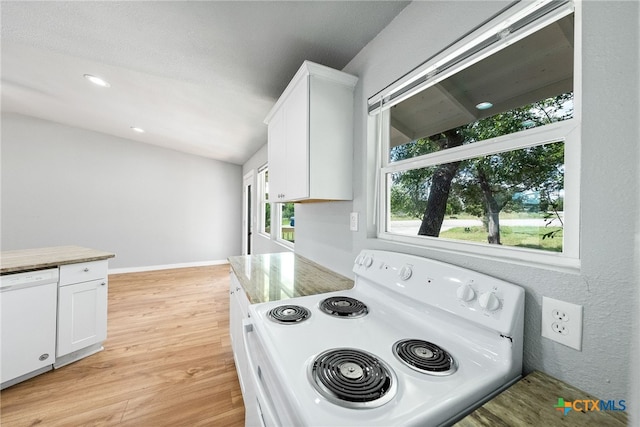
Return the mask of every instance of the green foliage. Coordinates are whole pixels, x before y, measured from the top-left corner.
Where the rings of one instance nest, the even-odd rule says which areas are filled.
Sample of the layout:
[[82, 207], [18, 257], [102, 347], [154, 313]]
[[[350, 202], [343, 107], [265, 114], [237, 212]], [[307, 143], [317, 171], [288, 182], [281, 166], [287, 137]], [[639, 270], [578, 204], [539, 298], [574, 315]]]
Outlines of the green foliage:
[[424, 168], [407, 171], [402, 173], [394, 174], [392, 178], [395, 184], [391, 190], [391, 203], [392, 211], [420, 219], [426, 208], [426, 205], [430, 180], [432, 173], [431, 169]]
[[265, 203], [265, 232], [269, 233], [271, 228], [271, 204], [269, 203]]
[[[545, 239], [544, 236], [548, 230], [547, 228], [521, 226], [523, 227], [501, 227], [501, 240], [503, 245], [508, 246], [519, 247], [557, 252], [562, 252], [562, 239]], [[486, 243], [487, 239], [486, 230], [482, 227], [457, 227], [441, 232], [440, 237], [444, 238], [475, 242]], [[562, 233], [562, 228], [558, 227], [553, 227], [550, 232]]]
[[412, 158], [431, 153], [441, 150], [442, 148], [437, 139], [432, 137], [428, 138], [421, 138], [405, 144], [399, 145], [390, 150], [390, 161], [397, 161]]
[[[452, 182], [445, 213], [449, 215], [464, 213], [483, 218], [486, 225], [490, 205], [494, 209], [517, 212], [548, 212], [548, 226], [553, 218], [562, 221], [560, 214], [563, 202], [562, 193], [564, 186], [564, 143], [558, 142], [461, 161]], [[567, 119], [573, 116], [572, 102], [574, 93], [566, 93], [488, 117], [446, 132], [412, 141], [392, 148], [390, 152], [390, 161], [397, 161], [418, 157], [448, 148], [452, 142], [452, 135], [464, 135], [463, 144], [470, 144]], [[438, 166], [404, 171], [392, 174], [392, 184], [390, 198], [391, 212], [395, 215], [409, 216], [420, 219], [425, 215], [431, 182]], [[561, 235], [561, 229], [551, 229], [541, 235], [541, 240], [551, 239]]]
[[283, 222], [286, 220], [288, 224], [290, 218], [294, 216], [295, 204], [293, 203], [285, 203], [283, 204], [282, 205], [282, 216]]

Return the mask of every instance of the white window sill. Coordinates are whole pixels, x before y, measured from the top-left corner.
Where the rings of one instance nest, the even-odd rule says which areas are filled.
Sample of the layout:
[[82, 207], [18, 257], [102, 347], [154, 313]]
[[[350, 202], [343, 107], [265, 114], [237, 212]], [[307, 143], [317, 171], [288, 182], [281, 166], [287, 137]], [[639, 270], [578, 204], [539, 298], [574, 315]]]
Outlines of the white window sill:
[[469, 242], [461, 242], [438, 238], [415, 237], [390, 233], [379, 233], [378, 239], [408, 246], [440, 251], [450, 254], [456, 254], [513, 264], [577, 274], [580, 270], [580, 259], [571, 258], [559, 253], [545, 253], [538, 250], [533, 250], [504, 246], [492, 245]]

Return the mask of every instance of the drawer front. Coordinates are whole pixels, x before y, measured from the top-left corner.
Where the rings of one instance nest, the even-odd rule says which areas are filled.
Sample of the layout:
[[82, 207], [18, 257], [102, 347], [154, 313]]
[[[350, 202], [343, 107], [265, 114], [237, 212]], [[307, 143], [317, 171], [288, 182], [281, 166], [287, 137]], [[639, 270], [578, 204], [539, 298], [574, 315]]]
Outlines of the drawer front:
[[108, 264], [108, 260], [96, 261], [64, 265], [60, 265], [60, 273], [59, 282], [60, 286], [102, 279], [107, 277]]

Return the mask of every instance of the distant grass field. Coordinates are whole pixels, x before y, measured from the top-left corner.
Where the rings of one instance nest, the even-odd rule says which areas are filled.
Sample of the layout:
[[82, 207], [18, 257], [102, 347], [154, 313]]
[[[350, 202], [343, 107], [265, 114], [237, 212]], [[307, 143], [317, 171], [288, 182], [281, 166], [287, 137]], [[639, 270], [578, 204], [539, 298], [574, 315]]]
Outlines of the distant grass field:
[[[511, 227], [503, 225], [500, 229], [500, 238], [502, 245], [507, 246], [530, 248], [549, 251], [562, 252], [562, 244], [563, 240], [561, 231], [555, 238], [547, 238], [543, 240], [542, 236], [547, 233], [562, 229], [559, 227], [546, 227], [524, 226]], [[440, 233], [440, 237], [450, 239], [487, 243], [487, 233], [483, 227], [477, 227], [456, 227]]]
[[[533, 213], [529, 212], [506, 212], [502, 211], [500, 214], [500, 219], [541, 219], [545, 217], [546, 213], [542, 212], [537, 212]], [[391, 221], [421, 220], [421, 217], [416, 217], [399, 214], [391, 212]], [[468, 214], [463, 212], [458, 214], [446, 215], [443, 219], [481, 219], [477, 216]]]

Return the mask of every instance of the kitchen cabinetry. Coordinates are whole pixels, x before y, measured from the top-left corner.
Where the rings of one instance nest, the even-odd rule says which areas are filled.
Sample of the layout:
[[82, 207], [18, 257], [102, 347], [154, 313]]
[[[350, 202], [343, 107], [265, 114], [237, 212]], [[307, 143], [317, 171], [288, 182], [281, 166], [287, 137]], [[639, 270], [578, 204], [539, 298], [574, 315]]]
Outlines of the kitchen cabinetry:
[[[230, 336], [236, 369], [244, 400], [254, 399], [256, 395], [254, 386], [251, 379], [246, 374], [249, 369], [244, 339], [243, 320], [248, 319], [248, 311], [249, 301], [236, 275], [230, 271]], [[245, 426], [257, 426], [261, 424], [257, 414], [249, 410], [245, 415]]]
[[106, 339], [107, 331], [107, 299], [108, 291], [107, 268], [107, 261], [105, 260], [60, 266], [60, 278], [58, 292], [58, 317], [56, 361], [56, 368], [77, 359], [73, 354], [97, 345], [101, 348], [101, 343]]
[[54, 368], [58, 368], [102, 350], [102, 343], [106, 339], [107, 327], [108, 259], [115, 257], [112, 253], [76, 246], [53, 247], [6, 251], [0, 253], [0, 270], [1, 334], [1, 389], [13, 385]]
[[306, 60], [264, 121], [268, 126], [269, 190], [271, 202], [298, 202], [320, 200], [352, 200], [353, 126], [353, 90], [358, 78], [347, 74]]
[[246, 387], [245, 383], [246, 379], [242, 378], [242, 372], [246, 372], [246, 357], [243, 338], [242, 320], [248, 318], [248, 308], [249, 302], [235, 274], [231, 271], [230, 276], [230, 335], [234, 357], [242, 390], [244, 391]]

